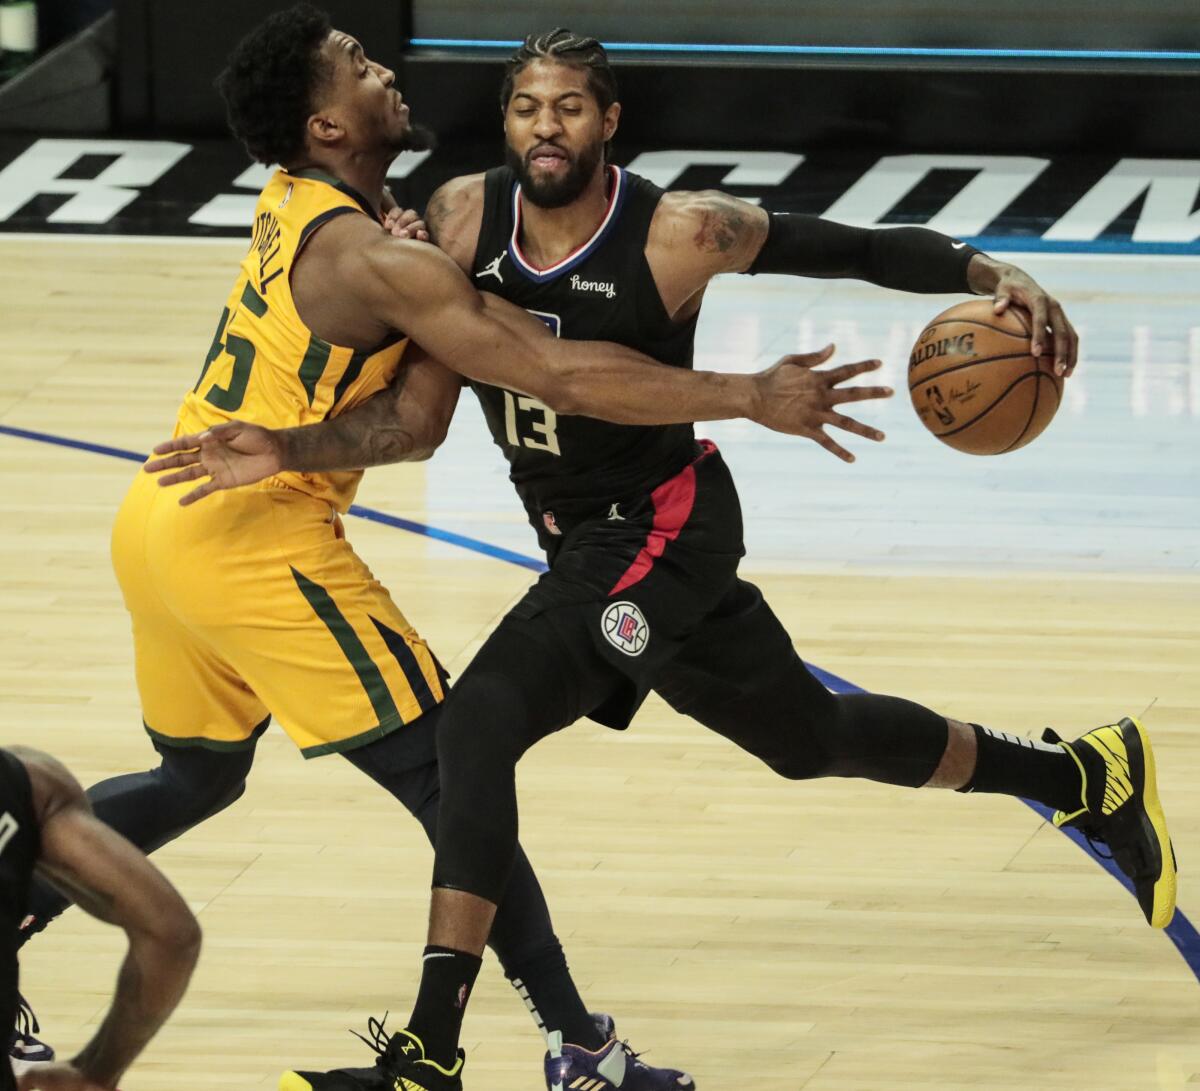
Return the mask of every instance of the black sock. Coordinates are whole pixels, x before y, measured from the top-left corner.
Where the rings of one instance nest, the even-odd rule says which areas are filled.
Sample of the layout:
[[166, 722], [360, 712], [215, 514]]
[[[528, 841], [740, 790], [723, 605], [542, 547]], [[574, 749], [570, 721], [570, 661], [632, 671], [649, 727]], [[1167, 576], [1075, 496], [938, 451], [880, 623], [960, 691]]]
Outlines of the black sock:
[[572, 979], [561, 946], [556, 943], [513, 967], [510, 981], [529, 1009], [543, 1035], [553, 1031], [560, 1031], [565, 1042], [593, 1052], [600, 1050], [606, 1043], [584, 1004]]
[[1072, 813], [1082, 806], [1082, 778], [1078, 766], [1061, 746], [1021, 737], [973, 723], [977, 744], [977, 762], [973, 776], [960, 791], [1003, 794], [1034, 800], [1056, 809]]
[[426, 946], [423, 957], [423, 971], [417, 1000], [407, 1027], [424, 1045], [427, 1058], [446, 1068], [452, 1068], [455, 1063], [462, 1023], [468, 1000], [482, 962], [480, 957], [438, 946]]

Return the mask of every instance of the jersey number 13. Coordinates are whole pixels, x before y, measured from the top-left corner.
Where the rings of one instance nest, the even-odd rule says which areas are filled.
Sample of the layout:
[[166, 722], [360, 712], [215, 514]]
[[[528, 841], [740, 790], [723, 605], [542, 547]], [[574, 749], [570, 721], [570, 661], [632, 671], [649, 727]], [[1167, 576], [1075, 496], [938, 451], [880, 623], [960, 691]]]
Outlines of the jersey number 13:
[[504, 390], [506, 440], [511, 447], [523, 446], [530, 449], [542, 451], [555, 456], [561, 455], [557, 432], [557, 415], [554, 410], [537, 400], [527, 396], [514, 394]]

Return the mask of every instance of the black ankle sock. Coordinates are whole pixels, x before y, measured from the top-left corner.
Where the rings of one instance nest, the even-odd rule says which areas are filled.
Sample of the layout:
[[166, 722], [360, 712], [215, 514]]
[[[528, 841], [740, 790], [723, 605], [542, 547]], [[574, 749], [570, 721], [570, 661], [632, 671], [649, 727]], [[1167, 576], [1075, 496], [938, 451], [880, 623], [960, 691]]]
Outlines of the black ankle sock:
[[462, 1023], [469, 997], [481, 965], [480, 957], [438, 946], [427, 946], [424, 951], [422, 977], [415, 1006], [407, 1027], [424, 1045], [427, 1058], [446, 1068], [452, 1068], [455, 1063]]
[[606, 1043], [588, 1012], [571, 976], [561, 946], [556, 943], [512, 967], [510, 980], [527, 1006], [544, 1035], [555, 1030], [562, 1033], [564, 1041], [590, 1051], [599, 1051]]
[[1062, 747], [972, 724], [977, 739], [977, 763], [972, 779], [959, 791], [1004, 794], [1030, 799], [1069, 813], [1080, 809], [1082, 780], [1078, 766]]

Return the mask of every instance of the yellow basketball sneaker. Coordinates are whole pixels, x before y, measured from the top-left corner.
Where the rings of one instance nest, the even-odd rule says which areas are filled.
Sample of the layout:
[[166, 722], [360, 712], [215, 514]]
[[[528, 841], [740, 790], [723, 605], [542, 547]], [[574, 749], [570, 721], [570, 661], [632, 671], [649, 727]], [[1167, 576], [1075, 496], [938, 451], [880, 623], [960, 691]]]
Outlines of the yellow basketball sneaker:
[[1060, 744], [1078, 765], [1082, 776], [1081, 808], [1072, 812], [1056, 811], [1052, 819], [1055, 826], [1077, 828], [1091, 841], [1108, 845], [1114, 861], [1130, 880], [1147, 921], [1155, 928], [1166, 928], [1175, 912], [1177, 865], [1157, 789], [1154, 753], [1146, 730], [1136, 719], [1126, 718], [1115, 724], [1099, 727], [1067, 743], [1049, 728], [1042, 734], [1045, 741]]
[[406, 1029], [389, 1036], [385, 1031], [381, 1020], [370, 1019], [368, 1025], [375, 1041], [357, 1035], [375, 1050], [378, 1056], [375, 1065], [369, 1068], [345, 1068], [326, 1072], [292, 1071], [284, 1073], [280, 1080], [279, 1091], [462, 1091], [462, 1072], [465, 1054], [459, 1049], [453, 1069], [446, 1069], [426, 1057], [424, 1046], [420, 1039]]

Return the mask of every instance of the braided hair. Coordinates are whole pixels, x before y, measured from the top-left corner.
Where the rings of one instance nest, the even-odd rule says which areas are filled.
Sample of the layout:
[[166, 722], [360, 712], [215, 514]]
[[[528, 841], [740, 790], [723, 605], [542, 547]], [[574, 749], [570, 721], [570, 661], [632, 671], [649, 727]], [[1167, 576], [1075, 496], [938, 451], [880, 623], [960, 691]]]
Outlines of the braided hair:
[[587, 74], [588, 86], [596, 100], [602, 113], [617, 100], [617, 82], [604, 47], [597, 39], [576, 34], [564, 28], [556, 28], [549, 31], [528, 36], [522, 45], [507, 62], [500, 97], [502, 110], [506, 110], [513, 91], [515, 77], [534, 61], [544, 59], [584, 70]]

